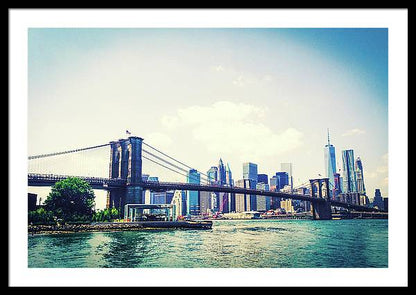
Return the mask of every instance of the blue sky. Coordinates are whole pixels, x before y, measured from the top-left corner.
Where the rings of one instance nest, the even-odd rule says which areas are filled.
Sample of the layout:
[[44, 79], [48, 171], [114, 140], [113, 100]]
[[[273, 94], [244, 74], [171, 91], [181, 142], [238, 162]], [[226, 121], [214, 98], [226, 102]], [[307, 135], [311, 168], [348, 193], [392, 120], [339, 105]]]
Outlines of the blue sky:
[[[201, 29], [44, 29], [31, 28], [28, 34], [28, 70], [29, 88], [28, 111], [28, 153], [32, 155], [94, 145], [125, 137], [124, 130], [129, 129], [134, 135], [143, 137], [146, 142], [205, 172], [221, 158], [230, 164], [235, 180], [242, 178], [242, 163], [248, 161], [257, 162], [260, 172], [271, 176], [280, 169], [280, 163], [292, 162], [295, 184], [324, 173], [324, 148], [328, 127], [331, 134], [331, 143], [336, 147], [337, 167], [341, 169], [341, 150], [353, 149], [363, 162], [366, 187], [371, 198], [376, 188], [380, 188], [384, 196], [388, 196], [388, 30], [384, 28], [358, 29], [261, 29], [257, 28]], [[144, 171], [155, 175], [161, 173], [149, 164]]]

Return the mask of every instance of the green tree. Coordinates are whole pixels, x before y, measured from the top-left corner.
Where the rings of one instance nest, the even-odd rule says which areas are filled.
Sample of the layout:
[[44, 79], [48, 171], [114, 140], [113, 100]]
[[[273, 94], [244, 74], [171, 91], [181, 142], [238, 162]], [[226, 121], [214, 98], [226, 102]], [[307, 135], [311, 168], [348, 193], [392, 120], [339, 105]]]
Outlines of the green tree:
[[94, 215], [95, 196], [91, 186], [85, 181], [76, 177], [71, 177], [55, 183], [50, 193], [45, 201], [45, 209], [48, 211], [52, 211], [56, 217], [64, 220], [69, 221], [75, 218], [79, 219], [80, 217], [89, 219]]
[[115, 219], [117, 219], [119, 217], [119, 213], [117, 209], [115, 208], [107, 208], [103, 210], [99, 210], [96, 212], [95, 213], [93, 217], [93, 221], [101, 222], [112, 221]]
[[28, 218], [28, 223], [31, 224], [54, 224], [53, 212], [49, 211], [47, 211], [43, 208], [37, 208], [39, 209], [33, 211], [29, 211]]

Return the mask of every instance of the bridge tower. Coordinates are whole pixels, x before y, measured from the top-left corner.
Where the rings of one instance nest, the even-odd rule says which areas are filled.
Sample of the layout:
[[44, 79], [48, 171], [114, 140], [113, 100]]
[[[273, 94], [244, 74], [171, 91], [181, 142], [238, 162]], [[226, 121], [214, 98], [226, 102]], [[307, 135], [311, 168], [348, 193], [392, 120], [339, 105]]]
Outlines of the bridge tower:
[[128, 138], [110, 142], [110, 146], [111, 150], [110, 154], [109, 177], [113, 179], [121, 179], [125, 181], [126, 186], [121, 188], [113, 188], [108, 191], [107, 198], [107, 208], [116, 207], [123, 217], [124, 213], [124, 204], [139, 204], [143, 203], [142, 196], [142, 189], [139, 185], [142, 180], [142, 144], [143, 138], [132, 136]]
[[[313, 219], [318, 220], [328, 220], [332, 219], [332, 214], [331, 210], [330, 197], [329, 178], [323, 178], [319, 179], [310, 179], [311, 191], [311, 197], [313, 198], [320, 199], [320, 201], [312, 201]], [[322, 201], [322, 199], [326, 199], [326, 201]]]

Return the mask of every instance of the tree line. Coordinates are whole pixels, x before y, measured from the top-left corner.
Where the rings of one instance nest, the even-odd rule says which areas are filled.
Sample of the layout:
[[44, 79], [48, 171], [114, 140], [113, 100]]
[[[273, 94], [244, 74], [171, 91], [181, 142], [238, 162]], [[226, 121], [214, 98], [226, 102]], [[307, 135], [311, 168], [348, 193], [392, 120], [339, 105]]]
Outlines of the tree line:
[[119, 211], [115, 208], [107, 208], [103, 210], [95, 210], [95, 195], [93, 190], [87, 182], [77, 177], [71, 177], [55, 183], [45, 201], [43, 206], [33, 211], [28, 211], [28, 224], [51, 224], [104, 222], [109, 222], [120, 218]]

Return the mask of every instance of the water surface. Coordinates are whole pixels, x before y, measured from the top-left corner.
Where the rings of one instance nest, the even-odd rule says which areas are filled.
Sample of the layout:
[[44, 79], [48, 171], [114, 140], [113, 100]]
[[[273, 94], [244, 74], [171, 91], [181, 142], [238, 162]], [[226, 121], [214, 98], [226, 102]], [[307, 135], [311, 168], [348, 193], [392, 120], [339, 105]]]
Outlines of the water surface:
[[175, 229], [114, 232], [102, 232], [28, 236], [28, 266], [34, 268], [375, 268], [388, 268], [388, 220], [356, 220], [323, 220], [319, 221], [307, 220], [224, 220], [214, 221], [212, 230]]

